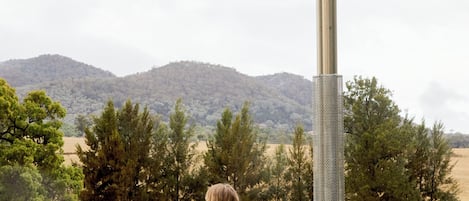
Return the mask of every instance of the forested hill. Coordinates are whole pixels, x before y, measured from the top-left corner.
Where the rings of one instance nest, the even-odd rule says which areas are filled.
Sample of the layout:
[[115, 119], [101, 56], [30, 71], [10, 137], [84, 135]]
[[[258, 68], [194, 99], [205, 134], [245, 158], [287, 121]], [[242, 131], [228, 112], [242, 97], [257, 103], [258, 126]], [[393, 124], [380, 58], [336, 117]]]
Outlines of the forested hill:
[[0, 63], [0, 76], [6, 79], [12, 87], [16, 87], [53, 81], [89, 78], [95, 78], [116, 77], [111, 73], [100, 69], [87, 64], [70, 59], [70, 58], [59, 55], [42, 55], [37, 57], [28, 59], [16, 59], [5, 61]]
[[[78, 114], [87, 114], [100, 112], [107, 100], [112, 99], [117, 107], [129, 99], [148, 107], [154, 113], [161, 115], [166, 120], [177, 98], [182, 98], [187, 110], [193, 122], [202, 126], [214, 126], [225, 108], [229, 107], [236, 112], [245, 101], [249, 101], [254, 120], [262, 128], [270, 130], [286, 130], [294, 126], [298, 123], [303, 123], [306, 129], [310, 130], [312, 126], [311, 107], [311, 82], [300, 76], [285, 73], [256, 77], [249, 76], [238, 72], [235, 69], [206, 63], [185, 61], [171, 63], [163, 66], [154, 68], [149, 71], [123, 77], [116, 77], [103, 71], [102, 76], [83, 76], [83, 79], [67, 77], [65, 73], [62, 78], [58, 78], [45, 64], [38, 63], [29, 65], [38, 68], [6, 77], [0, 64], [0, 77], [4, 77], [10, 83], [19, 77], [31, 77], [31, 74], [44, 76], [44, 78], [36, 81], [40, 83], [16, 87], [19, 95], [24, 95], [28, 90], [43, 89], [54, 99], [60, 101], [67, 110], [66, 122], [71, 123]], [[56, 55], [49, 57], [62, 57]], [[58, 68], [55, 64], [52, 68]]]
[[312, 82], [299, 75], [292, 74], [288, 73], [278, 73], [273, 75], [259, 76], [255, 78], [260, 81], [264, 85], [272, 87], [276, 89], [285, 96], [303, 105], [312, 105]]

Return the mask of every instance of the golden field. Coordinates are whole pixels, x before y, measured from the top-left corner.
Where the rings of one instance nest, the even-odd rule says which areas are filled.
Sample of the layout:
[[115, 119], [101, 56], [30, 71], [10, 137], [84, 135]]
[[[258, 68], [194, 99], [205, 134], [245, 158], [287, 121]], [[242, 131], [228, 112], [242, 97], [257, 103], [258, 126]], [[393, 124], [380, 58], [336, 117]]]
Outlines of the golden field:
[[[469, 200], [469, 149], [453, 149], [454, 155], [456, 155], [452, 158], [455, 165], [452, 172], [452, 176], [459, 182], [460, 192], [459, 196], [461, 201]], [[73, 162], [78, 162], [79, 160], [75, 153], [77, 143], [83, 147], [87, 147], [84, 141], [84, 138], [64, 137], [64, 156], [67, 164], [71, 164]], [[205, 142], [198, 143], [197, 150], [198, 152], [202, 152], [207, 149]], [[273, 154], [275, 149], [276, 145], [268, 145], [267, 154]]]

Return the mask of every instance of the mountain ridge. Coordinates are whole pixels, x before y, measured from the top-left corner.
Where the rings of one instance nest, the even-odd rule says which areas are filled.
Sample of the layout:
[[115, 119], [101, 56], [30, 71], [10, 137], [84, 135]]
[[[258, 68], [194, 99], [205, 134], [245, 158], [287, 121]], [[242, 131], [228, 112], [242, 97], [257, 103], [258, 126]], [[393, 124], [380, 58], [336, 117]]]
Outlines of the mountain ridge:
[[[250, 102], [254, 121], [265, 129], [287, 130], [299, 123], [304, 124], [306, 129], [310, 130], [312, 125], [310, 100], [312, 88], [311, 82], [298, 75], [290, 74], [279, 74], [259, 76], [251, 76], [240, 73], [233, 68], [208, 63], [189, 61], [180, 61], [153, 68], [147, 71], [121, 77], [117, 77], [106, 73], [95, 76], [85, 76], [81, 78], [66, 75], [58, 78], [53, 72], [50, 78], [42, 79], [34, 83], [29, 83], [25, 85], [15, 86], [20, 96], [30, 91], [39, 89], [44, 90], [54, 99], [60, 101], [68, 111], [66, 122], [71, 123], [78, 114], [95, 114], [100, 112], [106, 101], [112, 99], [118, 107], [128, 100], [147, 106], [151, 111], [158, 114], [165, 120], [168, 116], [176, 99], [182, 98], [188, 112], [196, 123], [202, 126], [214, 126], [225, 108], [229, 107], [236, 112], [246, 100]], [[32, 66], [44, 65], [39, 68], [27, 70], [47, 77], [47, 73], [51, 73], [46, 64], [36, 64]], [[5, 62], [0, 64], [0, 77], [5, 77], [1, 73]], [[87, 68], [94, 69], [95, 67], [88, 64]], [[5, 78], [9, 82], [15, 78]]]
[[0, 63], [0, 76], [5, 78], [14, 87], [37, 84], [45, 82], [52, 82], [62, 80], [73, 79], [94, 78], [117, 77], [109, 71], [105, 71], [96, 67], [71, 59], [71, 58], [56, 54], [44, 54], [39, 56], [27, 59], [11, 59]]

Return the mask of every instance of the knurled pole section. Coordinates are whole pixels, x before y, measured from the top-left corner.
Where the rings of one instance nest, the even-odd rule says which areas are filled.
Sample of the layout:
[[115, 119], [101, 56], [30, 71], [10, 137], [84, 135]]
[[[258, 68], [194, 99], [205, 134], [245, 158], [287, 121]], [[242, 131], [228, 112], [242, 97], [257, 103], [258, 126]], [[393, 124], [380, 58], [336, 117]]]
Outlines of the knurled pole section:
[[344, 148], [343, 107], [342, 84], [342, 77], [339, 75], [319, 75], [314, 78], [314, 91], [313, 106], [314, 124], [313, 143], [314, 147], [313, 151], [314, 183], [314, 201], [344, 201]]

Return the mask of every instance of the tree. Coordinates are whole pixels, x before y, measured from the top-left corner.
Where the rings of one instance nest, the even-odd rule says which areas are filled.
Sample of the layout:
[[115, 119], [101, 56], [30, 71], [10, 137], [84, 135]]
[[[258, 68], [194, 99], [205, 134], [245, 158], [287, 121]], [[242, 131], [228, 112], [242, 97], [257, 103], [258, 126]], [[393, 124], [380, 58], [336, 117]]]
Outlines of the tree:
[[424, 121], [419, 125], [414, 125], [413, 121], [406, 117], [403, 122], [402, 129], [408, 130], [409, 132], [413, 132], [413, 138], [411, 146], [409, 150], [408, 157], [409, 161], [407, 165], [407, 169], [409, 169], [410, 181], [414, 181], [418, 190], [421, 194], [422, 197], [426, 197], [425, 192], [428, 191], [426, 183], [427, 183], [427, 177], [429, 169], [430, 155], [430, 139], [428, 135], [429, 131], [426, 127]]
[[117, 116], [118, 124], [117, 129], [122, 141], [125, 152], [123, 157], [126, 162], [122, 174], [126, 176], [123, 179], [123, 186], [125, 186], [127, 194], [123, 195], [123, 200], [143, 200], [146, 196], [146, 186], [148, 176], [149, 156], [151, 143], [150, 142], [154, 124], [147, 108], [145, 108], [141, 112], [138, 104], [133, 105], [129, 99], [120, 111], [118, 111]]
[[346, 197], [350, 200], [419, 200], [418, 192], [413, 181], [409, 182], [409, 174], [406, 168], [407, 155], [412, 137], [411, 132], [402, 132], [399, 128], [401, 121], [399, 114], [399, 109], [395, 103], [390, 98], [392, 92], [378, 85], [376, 78], [368, 79], [364, 79], [355, 77], [354, 81], [346, 83], [347, 90], [344, 95], [345, 117], [344, 115], [345, 130], [347, 134], [345, 150], [346, 170]]
[[155, 127], [157, 128], [151, 139], [150, 158], [148, 170], [149, 172], [149, 177], [147, 187], [147, 192], [149, 192], [149, 196], [157, 200], [170, 200], [165, 196], [168, 196], [165, 191], [167, 187], [166, 181], [169, 180], [170, 175], [167, 174], [169, 163], [168, 149], [169, 138], [168, 136], [169, 132], [166, 124], [157, 124]]
[[8, 165], [0, 167], [0, 200], [19, 201], [28, 201], [32, 200], [37, 201], [41, 201], [45, 200], [46, 194], [45, 190], [42, 186], [42, 177], [38, 170], [34, 167], [20, 166], [17, 165], [13, 166]]
[[81, 200], [86, 201], [114, 200], [118, 201], [123, 200], [126, 195], [127, 189], [125, 185], [123, 171], [125, 167], [125, 149], [121, 138], [118, 132], [116, 112], [112, 101], [109, 101], [100, 118], [95, 118], [93, 129], [86, 128], [85, 133], [86, 143], [89, 147], [89, 150], [85, 150], [81, 147], [77, 145], [77, 153], [83, 165], [83, 171], [85, 175], [84, 182], [84, 189], [80, 195]]
[[75, 118], [74, 123], [74, 124], [77, 130], [79, 131], [81, 137], [82, 136], [83, 136], [86, 128], [91, 126], [93, 122], [91, 116], [87, 115], [84, 115], [80, 114]]
[[289, 149], [288, 166], [287, 180], [289, 181], [290, 185], [290, 200], [296, 200], [300, 201], [307, 200], [312, 200], [310, 189], [310, 186], [312, 182], [313, 176], [311, 173], [312, 167], [312, 162], [309, 158], [311, 155], [308, 157], [307, 152], [306, 141], [303, 128], [301, 125], [297, 125], [295, 130], [292, 148]]
[[238, 192], [242, 200], [256, 200], [258, 193], [262, 190], [260, 186], [265, 178], [266, 171], [264, 170], [265, 162], [264, 151], [265, 153], [265, 141], [258, 142], [257, 135], [253, 129], [253, 123], [249, 111], [249, 104], [245, 103], [242, 108], [240, 113], [232, 121], [232, 113], [228, 108], [223, 112], [222, 117], [217, 124], [217, 129], [213, 139], [207, 143], [208, 149], [204, 156], [205, 166], [209, 174], [209, 183], [218, 183], [220, 182], [231, 183]]
[[158, 200], [191, 200], [195, 198], [202, 198], [206, 187], [202, 174], [195, 166], [194, 150], [196, 144], [191, 144], [190, 139], [194, 134], [194, 126], [187, 127], [187, 117], [184, 110], [181, 99], [178, 99], [170, 116], [169, 126], [163, 123], [159, 124], [156, 134], [153, 138], [152, 157], [151, 167], [150, 186], [154, 198]]
[[269, 168], [269, 176], [268, 180], [270, 181], [267, 193], [268, 200], [281, 201], [285, 201], [290, 200], [288, 196], [289, 189], [288, 188], [288, 183], [286, 179], [286, 170], [288, 166], [288, 156], [287, 156], [284, 144], [280, 144], [275, 150], [275, 154], [270, 164], [273, 164]]
[[447, 141], [444, 137], [443, 124], [439, 123], [435, 123], [430, 131], [429, 142], [428, 156], [429, 156], [426, 166], [428, 170], [424, 172], [428, 173], [424, 176], [424, 186], [426, 186], [422, 192], [425, 200], [436, 201], [442, 200], [449, 201], [453, 201], [458, 200], [457, 196], [458, 190], [457, 184], [450, 174], [453, 167], [450, 162], [452, 151]]
[[[22, 172], [31, 176], [31, 178], [39, 178], [42, 187], [45, 191], [44, 198], [54, 200], [75, 199], [73, 194], [81, 189], [81, 173], [74, 167], [66, 167], [62, 164], [64, 160], [62, 154], [63, 138], [62, 140], [63, 133], [59, 130], [62, 125], [61, 119], [65, 116], [66, 112], [64, 108], [59, 103], [54, 101], [43, 91], [30, 91], [21, 103], [18, 99], [15, 90], [8, 85], [3, 79], [0, 79], [0, 123], [0, 165], [6, 172], [18, 174]], [[59, 183], [63, 186], [58, 189], [54, 187]], [[18, 168], [23, 166], [28, 169]], [[34, 176], [39, 173], [40, 177]]]

